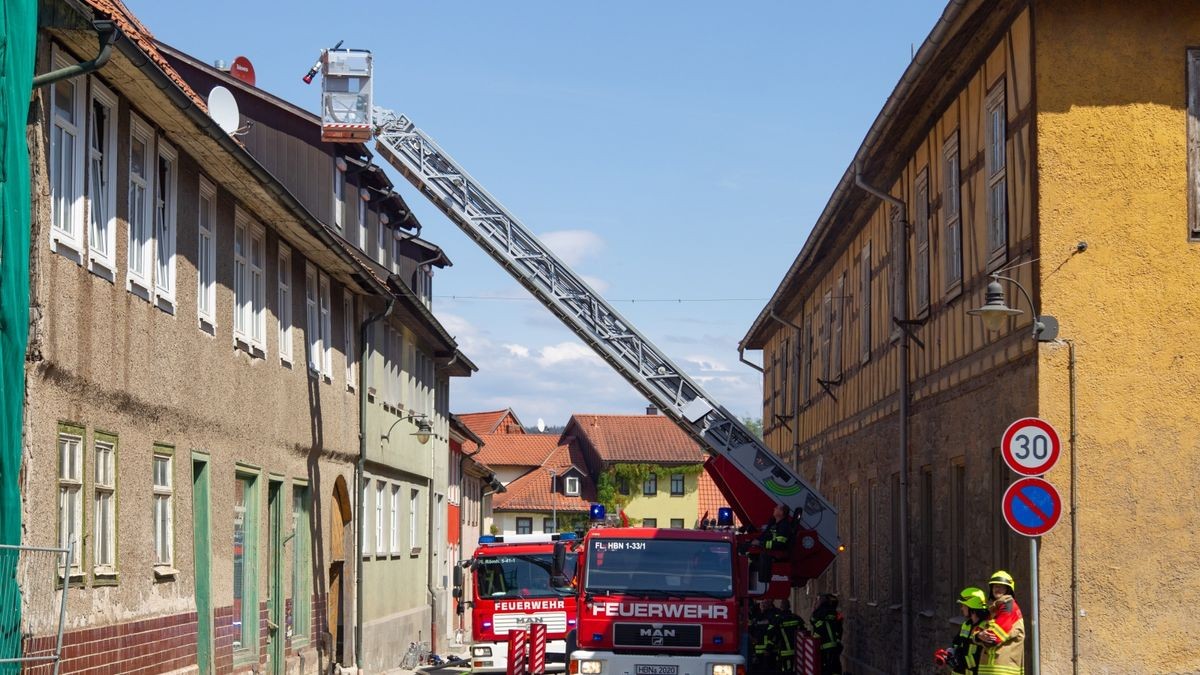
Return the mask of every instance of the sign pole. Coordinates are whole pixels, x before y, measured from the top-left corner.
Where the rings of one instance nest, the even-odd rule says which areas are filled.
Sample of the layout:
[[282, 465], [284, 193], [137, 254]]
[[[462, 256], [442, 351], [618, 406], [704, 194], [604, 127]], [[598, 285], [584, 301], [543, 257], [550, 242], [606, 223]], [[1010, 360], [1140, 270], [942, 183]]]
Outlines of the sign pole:
[[1038, 547], [1039, 537], [1029, 537], [1030, 547], [1031, 617], [1031, 633], [1032, 661], [1029, 671], [1030, 675], [1040, 675], [1039, 610]]

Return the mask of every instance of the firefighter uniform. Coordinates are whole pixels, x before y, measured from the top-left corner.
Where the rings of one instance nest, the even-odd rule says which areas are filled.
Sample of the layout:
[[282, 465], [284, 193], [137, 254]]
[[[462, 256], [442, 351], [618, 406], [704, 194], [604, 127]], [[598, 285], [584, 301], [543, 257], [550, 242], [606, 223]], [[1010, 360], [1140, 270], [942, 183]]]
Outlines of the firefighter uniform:
[[779, 647], [777, 655], [777, 670], [786, 673], [790, 673], [794, 670], [796, 645], [795, 640], [796, 632], [803, 627], [803, 619], [792, 611], [789, 601], [783, 600], [778, 615], [778, 641]]
[[1023, 642], [1025, 633], [1023, 617], [1020, 609], [1012, 595], [1015, 585], [1011, 575], [1002, 570], [996, 572], [988, 582], [992, 587], [997, 585], [1007, 587], [1007, 593], [995, 594], [989, 606], [990, 618], [976, 635], [976, 641], [984, 645], [978, 670], [978, 675], [1023, 675], [1024, 646]]
[[750, 620], [750, 634], [752, 650], [751, 665], [757, 668], [763, 668], [770, 661], [771, 647], [771, 634], [770, 617], [762, 605], [756, 602], [751, 605], [749, 620]]
[[838, 597], [833, 594], [824, 594], [819, 605], [813, 613], [811, 620], [812, 630], [820, 642], [822, 675], [840, 675], [842, 671], [841, 663], [843, 624], [843, 616], [837, 609]]
[[975, 635], [988, 619], [986, 597], [981, 589], [970, 587], [961, 592], [957, 602], [963, 609], [963, 621], [958, 634], [954, 637], [950, 650], [940, 649], [935, 654], [935, 665], [947, 667], [954, 673], [964, 675], [977, 675], [982, 646], [974, 640]]

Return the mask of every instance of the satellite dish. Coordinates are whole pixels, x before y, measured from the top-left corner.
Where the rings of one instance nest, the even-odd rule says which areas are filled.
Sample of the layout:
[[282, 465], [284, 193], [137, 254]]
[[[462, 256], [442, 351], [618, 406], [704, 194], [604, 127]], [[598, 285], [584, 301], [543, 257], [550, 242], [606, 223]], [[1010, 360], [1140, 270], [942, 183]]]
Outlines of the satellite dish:
[[242, 81], [251, 86], [255, 86], [256, 78], [254, 68], [251, 62], [245, 56], [238, 56], [233, 61], [229, 72], [231, 76]]
[[222, 86], [215, 86], [209, 93], [207, 101], [210, 117], [227, 133], [232, 135], [240, 126], [240, 115], [237, 103], [230, 90]]
[[538, 418], [537, 423], [537, 428], [539, 432], [544, 432], [546, 428], [545, 422], [542, 418]]

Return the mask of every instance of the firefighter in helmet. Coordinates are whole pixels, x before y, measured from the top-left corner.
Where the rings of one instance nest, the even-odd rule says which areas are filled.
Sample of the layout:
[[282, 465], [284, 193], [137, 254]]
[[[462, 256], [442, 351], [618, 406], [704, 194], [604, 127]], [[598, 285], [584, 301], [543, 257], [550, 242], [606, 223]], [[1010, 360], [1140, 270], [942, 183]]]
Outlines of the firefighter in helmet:
[[1015, 585], [1012, 575], [1000, 569], [989, 580], [991, 598], [988, 606], [991, 617], [976, 634], [976, 641], [984, 646], [978, 671], [979, 675], [1002, 675], [1023, 672], [1025, 627], [1022, 613], [1013, 596]]
[[958, 601], [963, 620], [959, 632], [954, 638], [950, 649], [938, 649], [934, 656], [935, 665], [948, 668], [954, 673], [965, 675], [977, 675], [982, 646], [974, 640], [975, 635], [989, 618], [985, 593], [980, 588], [968, 587], [961, 591]]
[[843, 616], [838, 610], [838, 595], [831, 593], [826, 593], [819, 596], [819, 602], [811, 617], [811, 623], [812, 629], [820, 644], [822, 675], [839, 675], [843, 672], [841, 663], [843, 626]]

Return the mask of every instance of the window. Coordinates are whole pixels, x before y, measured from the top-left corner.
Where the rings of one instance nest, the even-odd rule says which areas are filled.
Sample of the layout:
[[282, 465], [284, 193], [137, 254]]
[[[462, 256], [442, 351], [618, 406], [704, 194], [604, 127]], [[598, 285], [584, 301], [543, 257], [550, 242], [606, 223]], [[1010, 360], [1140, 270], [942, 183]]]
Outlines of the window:
[[377, 240], [376, 245], [378, 262], [385, 267], [389, 267], [387, 256], [389, 250], [388, 241], [388, 229], [382, 221], [377, 216], [376, 221], [376, 226]]
[[261, 226], [251, 221], [239, 211], [235, 217], [234, 240], [234, 297], [234, 337], [256, 349], [265, 354], [265, 277], [263, 268], [265, 255], [265, 231]]
[[921, 597], [925, 603], [923, 607], [934, 608], [933, 587], [934, 534], [933, 519], [933, 480], [931, 466], [922, 468], [921, 477], [921, 526], [920, 576], [922, 587]]
[[532, 517], [516, 517], [516, 534], [532, 534]]
[[383, 556], [388, 552], [388, 548], [384, 533], [384, 528], [390, 521], [385, 514], [385, 510], [388, 503], [386, 491], [387, 487], [386, 483], [382, 480], [377, 480], [375, 494], [375, 539], [376, 547], [375, 551], [377, 556]]
[[916, 243], [914, 275], [917, 313], [928, 311], [930, 301], [930, 272], [929, 268], [930, 224], [928, 176], [928, 169], [924, 169], [917, 177], [915, 188], [915, 219], [914, 226]]
[[94, 441], [94, 497], [93, 506], [94, 528], [93, 551], [93, 573], [97, 575], [112, 575], [115, 571], [116, 529], [116, 506], [115, 502], [116, 476], [116, 438], [106, 434], [96, 433]]
[[215, 268], [216, 246], [215, 236], [216, 230], [216, 189], [210, 182], [202, 177], [199, 180], [198, 220], [197, 293], [197, 310], [202, 329], [206, 323], [210, 332], [216, 327], [216, 289]]
[[357, 228], [356, 243], [361, 250], [366, 251], [367, 239], [367, 203], [359, 197], [358, 191], [355, 191], [355, 201], [357, 204]]
[[332, 377], [332, 351], [331, 318], [332, 309], [330, 297], [330, 279], [322, 273], [319, 277], [319, 286], [320, 336], [321, 346], [320, 355], [321, 371], [328, 382]]
[[619, 478], [617, 482], [617, 487], [619, 494], [624, 495], [630, 495], [630, 484], [628, 478]]
[[[83, 80], [66, 79], [55, 82], [51, 89], [50, 168], [52, 225], [50, 234], [52, 249], [67, 248], [78, 254], [82, 253], [81, 236], [83, 217], [83, 147], [82, 134], [84, 98]], [[72, 61], [54, 45], [51, 58], [52, 70], [73, 65]]]
[[319, 374], [322, 349], [319, 324], [320, 322], [318, 276], [315, 267], [307, 263], [305, 277], [306, 315], [305, 334], [306, 332], [308, 368], [311, 374]]
[[[1011, 530], [1002, 518], [994, 518], [992, 524], [993, 541], [992, 546], [992, 558], [998, 568], [1007, 570], [1011, 564], [1010, 534]], [[992, 459], [992, 495], [991, 504], [1001, 504], [1003, 496], [1009, 485], [1009, 470], [998, 447], [991, 451]]]
[[371, 543], [368, 539], [372, 531], [370, 520], [371, 510], [369, 504], [371, 481], [370, 477], [364, 477], [361, 486], [362, 499], [360, 512], [363, 514], [363, 532], [362, 557], [366, 558], [370, 557]]
[[1008, 222], [1007, 215], [1006, 153], [1007, 121], [1005, 90], [1004, 81], [1000, 81], [988, 94], [986, 102], [987, 127], [985, 153], [985, 161], [988, 190], [987, 207], [987, 235], [989, 262], [995, 262], [1003, 258], [1006, 251]]
[[409, 518], [409, 533], [410, 551], [420, 551], [418, 535], [419, 507], [419, 490], [411, 488], [410, 493]]
[[942, 226], [944, 234], [943, 239], [946, 291], [951, 292], [960, 287], [963, 273], [962, 263], [961, 192], [960, 159], [958, 131], [954, 132], [946, 141], [943, 148], [944, 165], [942, 195]]
[[553, 533], [556, 531], [554, 525], [554, 520], [550, 517], [543, 517], [542, 522], [542, 533]]
[[413, 291], [417, 296], [427, 307], [431, 305], [432, 282], [434, 271], [431, 265], [421, 265], [414, 272], [414, 286]]
[[151, 169], [154, 137], [152, 129], [139, 118], [131, 115], [130, 134], [128, 217], [127, 286], [131, 291], [149, 293], [150, 271], [148, 265], [151, 252], [151, 190], [153, 173]]
[[257, 662], [258, 644], [258, 594], [257, 590], [258, 510], [256, 490], [257, 480], [255, 476], [240, 474], [236, 477], [233, 513], [233, 540], [232, 544], [233, 584], [232, 622], [234, 661], [239, 664], [249, 661]]
[[293, 633], [291, 641], [293, 646], [304, 644], [309, 640], [311, 634], [312, 586], [312, 569], [311, 526], [308, 486], [298, 486], [293, 487], [293, 503], [292, 582], [291, 595], [292, 599]]
[[277, 281], [278, 283], [277, 312], [279, 324], [278, 329], [278, 339], [280, 360], [288, 364], [292, 364], [293, 350], [291, 272], [291, 249], [281, 242], [279, 245]]
[[83, 430], [72, 428], [68, 430], [60, 429], [58, 440], [59, 471], [58, 475], [59, 493], [58, 516], [58, 546], [64, 548], [73, 543], [73, 549], [70, 562], [71, 575], [81, 574], [83, 557], [81, 553], [84, 543], [82, 535], [83, 519], [82, 486], [83, 459], [82, 454]]
[[811, 397], [811, 386], [813, 378], [812, 357], [812, 353], [814, 344], [813, 329], [813, 323], [815, 319], [815, 315], [809, 315], [803, 324], [804, 332], [801, 347], [805, 369], [803, 383], [803, 397], [806, 403]]
[[569, 496], [579, 496], [579, 489], [580, 479], [575, 476], [569, 476], [565, 478], [565, 494]]
[[176, 262], [176, 215], [178, 154], [173, 147], [164, 142], [159, 141], [156, 168], [154, 211], [155, 270], [154, 289], [157, 302], [165, 309], [173, 309], [175, 298]]
[[332, 208], [333, 216], [332, 220], [335, 227], [340, 233], [343, 230], [345, 217], [345, 172], [336, 166], [341, 158], [335, 158], [335, 164], [333, 176], [333, 201]]
[[358, 357], [356, 345], [356, 326], [355, 299], [348, 289], [343, 289], [343, 329], [346, 383], [348, 390], [353, 391], [356, 386], [356, 364]]
[[642, 526], [652, 528], [657, 528], [657, 518], [642, 518]]
[[682, 496], [685, 492], [685, 480], [683, 474], [671, 474], [670, 479], [670, 494], [673, 496]]
[[873, 346], [871, 334], [872, 318], [872, 271], [871, 242], [867, 241], [864, 245], [860, 255], [860, 285], [859, 289], [860, 303], [859, 325], [860, 331], [860, 352], [861, 363], [867, 363], [871, 357], [871, 351]]
[[400, 495], [401, 489], [399, 485], [392, 485], [390, 495], [390, 504], [391, 508], [390, 519], [390, 536], [391, 550], [392, 554], [398, 554], [401, 552], [400, 531], [400, 519], [401, 515], [400, 508], [401, 504], [400, 499]]
[[839, 376], [842, 372], [842, 353], [846, 278], [846, 274], [844, 270], [839, 277], [836, 288], [836, 295], [831, 306], [832, 327], [831, 348], [831, 368], [834, 376]]
[[173, 501], [172, 456], [156, 452], [153, 456], [153, 498], [155, 566], [171, 567], [173, 563]]
[[647, 496], [652, 496], [657, 494], [657, 473], [650, 473], [644, 482], [643, 489], [643, 494]]
[[89, 223], [88, 257], [93, 269], [102, 268], [110, 275], [114, 273], [115, 230], [116, 216], [116, 160], [117, 98], [96, 77], [89, 78], [91, 88], [88, 154], [88, 201]]
[[680, 518], [672, 518], [670, 521], [670, 528], [675, 529], [684, 529], [684, 519]]
[[832, 330], [834, 313], [832, 291], [827, 291], [823, 297], [823, 322], [821, 330], [821, 372], [820, 379], [828, 381], [830, 379], [831, 363]]

